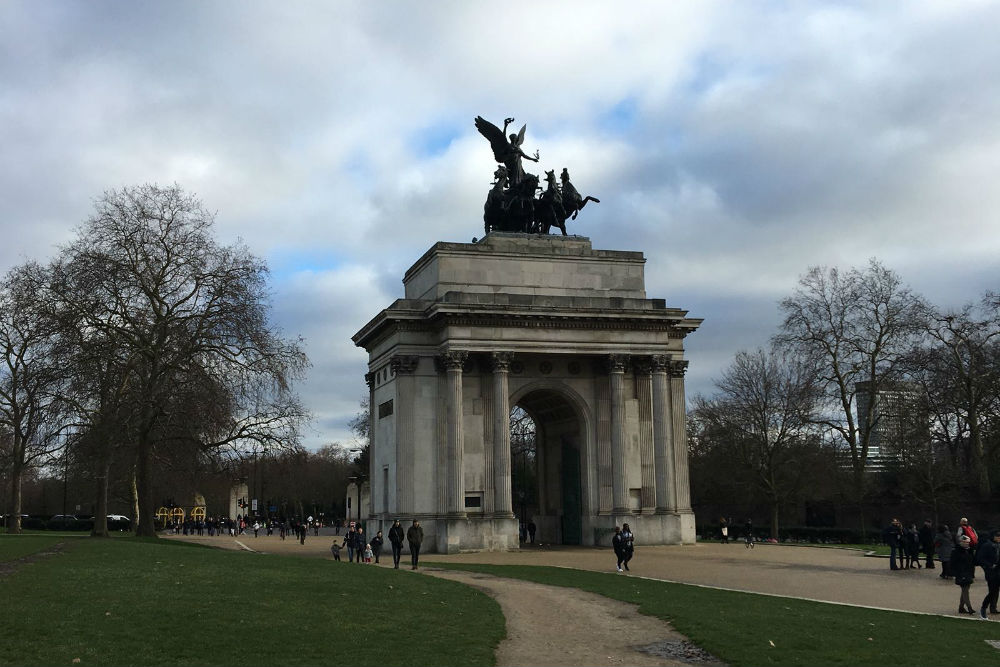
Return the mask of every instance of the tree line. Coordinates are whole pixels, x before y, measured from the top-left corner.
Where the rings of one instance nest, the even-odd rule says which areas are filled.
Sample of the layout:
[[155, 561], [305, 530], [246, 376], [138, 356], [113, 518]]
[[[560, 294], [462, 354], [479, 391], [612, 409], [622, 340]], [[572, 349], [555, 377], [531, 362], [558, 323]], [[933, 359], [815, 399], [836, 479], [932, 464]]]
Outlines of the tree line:
[[766, 508], [772, 537], [778, 538], [780, 512], [826, 505], [851, 508], [860, 531], [871, 528], [871, 508], [903, 503], [938, 519], [941, 512], [962, 503], [986, 507], [995, 497], [1000, 467], [1000, 297], [992, 291], [958, 308], [939, 308], [915, 292], [893, 271], [874, 259], [867, 266], [846, 271], [814, 266], [802, 277], [793, 293], [779, 303], [783, 321], [767, 348], [740, 351], [716, 381], [713, 395], [695, 397], [690, 411], [689, 432], [693, 496], [703, 510], [722, 517], [737, 502], [744, 508]]
[[221, 245], [213, 236], [214, 214], [178, 186], [143, 185], [105, 192], [95, 203], [94, 211], [48, 264], [28, 260], [8, 271], [0, 283], [0, 463], [8, 483], [9, 532], [19, 532], [24, 478], [56, 458], [94, 482], [95, 535], [105, 535], [110, 481], [126, 479], [134, 502], [137, 536], [155, 536], [154, 514], [162, 499], [155, 497], [156, 478], [166, 469], [222, 469], [255, 456], [296, 450], [307, 414], [292, 387], [309, 365], [300, 339], [285, 337], [271, 320], [267, 266], [240, 243]]

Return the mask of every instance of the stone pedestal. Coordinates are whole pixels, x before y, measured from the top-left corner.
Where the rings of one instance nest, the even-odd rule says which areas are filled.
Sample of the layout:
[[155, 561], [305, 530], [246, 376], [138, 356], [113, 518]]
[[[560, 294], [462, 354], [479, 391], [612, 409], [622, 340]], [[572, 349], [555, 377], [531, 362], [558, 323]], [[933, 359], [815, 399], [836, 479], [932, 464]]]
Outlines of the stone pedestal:
[[694, 519], [689, 502], [685, 424], [683, 339], [702, 322], [658, 299], [646, 299], [642, 253], [593, 249], [588, 238], [494, 233], [475, 244], [437, 243], [405, 273], [405, 295], [376, 316], [354, 336], [354, 342], [368, 351], [372, 430], [370, 517], [387, 526], [398, 517], [405, 527], [415, 517], [422, 523], [427, 551], [502, 550], [518, 549], [518, 510], [511, 495], [510, 409], [518, 405], [531, 415], [538, 429], [538, 511], [530, 517], [538, 527], [538, 542], [606, 545], [615, 526], [627, 521], [642, 544], [694, 542]]

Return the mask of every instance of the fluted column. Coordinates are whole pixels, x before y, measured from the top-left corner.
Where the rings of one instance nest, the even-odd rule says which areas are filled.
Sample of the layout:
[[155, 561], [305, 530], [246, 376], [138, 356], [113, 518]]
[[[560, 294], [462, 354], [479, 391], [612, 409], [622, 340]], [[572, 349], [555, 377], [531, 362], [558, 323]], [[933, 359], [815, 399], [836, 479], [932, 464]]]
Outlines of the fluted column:
[[[375, 492], [375, 486], [376, 480], [374, 472], [374, 466], [377, 459], [376, 452], [377, 448], [374, 428], [376, 407], [374, 403], [375, 377], [374, 373], [370, 372], [365, 374], [365, 382], [369, 389], [369, 413], [368, 417], [369, 451], [369, 469], [367, 473], [370, 485], [369, 502], [369, 517], [375, 514], [374, 507], [376, 495]], [[382, 512], [388, 512], [388, 507], [383, 507]]]
[[652, 360], [652, 393], [654, 462], [656, 482], [656, 512], [660, 514], [673, 513], [676, 509], [676, 501], [674, 487], [676, 483], [676, 477], [674, 472], [672, 414], [668, 376], [670, 357], [666, 355], [653, 355]]
[[464, 445], [463, 416], [463, 385], [462, 380], [463, 366], [467, 357], [467, 351], [447, 351], [441, 356], [447, 375], [447, 449], [448, 463], [447, 486], [447, 511], [450, 516], [464, 516], [464, 472], [463, 461]]
[[687, 361], [677, 360], [670, 363], [670, 394], [672, 410], [673, 454], [675, 475], [676, 511], [684, 513], [691, 513], [686, 428], [686, 411], [684, 377], [688, 365]]
[[[394, 412], [396, 417], [395, 472], [396, 505], [395, 510], [397, 514], [410, 514], [415, 512], [415, 502], [413, 480], [416, 444], [413, 440], [414, 426], [413, 406], [415, 398], [415, 381], [413, 375], [420, 357], [409, 355], [395, 355], [390, 361], [390, 370], [395, 378], [396, 386]], [[374, 415], [376, 406], [372, 405], [371, 409]]]
[[636, 376], [636, 395], [638, 406], [638, 437], [641, 471], [641, 477], [640, 506], [643, 511], [652, 511], [655, 507], [656, 482], [654, 457], [652, 411], [651, 383], [652, 363], [649, 357], [637, 358], [634, 365]]
[[625, 459], [625, 418], [624, 395], [624, 374], [628, 361], [627, 355], [614, 354], [608, 356], [607, 361], [609, 374], [611, 431], [612, 488], [613, 513], [618, 514], [628, 513]]
[[497, 517], [510, 518], [514, 516], [512, 509], [510, 426], [510, 413], [508, 379], [509, 367], [514, 354], [508, 352], [495, 352], [492, 356], [493, 384], [493, 466], [494, 512]]

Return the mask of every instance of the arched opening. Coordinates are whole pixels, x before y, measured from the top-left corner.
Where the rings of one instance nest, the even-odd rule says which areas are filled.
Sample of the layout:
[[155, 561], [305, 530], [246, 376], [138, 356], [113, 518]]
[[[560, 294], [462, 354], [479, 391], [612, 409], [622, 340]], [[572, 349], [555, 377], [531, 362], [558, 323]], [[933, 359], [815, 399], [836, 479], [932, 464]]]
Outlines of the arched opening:
[[537, 543], [580, 544], [582, 539], [581, 442], [581, 419], [575, 407], [559, 392], [548, 388], [532, 390], [517, 400], [511, 412], [511, 460], [513, 509], [525, 526], [535, 523]]

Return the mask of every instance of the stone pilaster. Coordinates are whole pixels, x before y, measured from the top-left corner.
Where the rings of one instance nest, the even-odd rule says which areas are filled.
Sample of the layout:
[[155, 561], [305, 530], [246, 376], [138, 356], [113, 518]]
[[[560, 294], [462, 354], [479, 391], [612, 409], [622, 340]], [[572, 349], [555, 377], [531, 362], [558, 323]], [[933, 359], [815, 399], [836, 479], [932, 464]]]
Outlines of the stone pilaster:
[[609, 376], [610, 400], [612, 487], [613, 514], [623, 514], [628, 512], [627, 487], [625, 460], [625, 418], [624, 395], [624, 374], [628, 364], [628, 355], [614, 354], [607, 357], [607, 365]]
[[447, 512], [451, 517], [465, 517], [464, 502], [464, 468], [463, 464], [464, 444], [463, 415], [463, 367], [468, 355], [466, 351], [455, 351], [451, 350], [441, 354], [441, 361], [444, 366], [447, 377], [447, 457], [448, 461], [447, 484]]
[[688, 365], [687, 361], [675, 360], [670, 363], [670, 394], [672, 410], [673, 454], [675, 473], [676, 511], [682, 513], [691, 513], [686, 430], [686, 410], [684, 376]]
[[[395, 470], [396, 505], [395, 514], [409, 514], [415, 512], [414, 503], [413, 471], [415, 464], [415, 453], [416, 445], [412, 440], [414, 429], [413, 405], [415, 397], [415, 381], [413, 376], [420, 357], [409, 355], [394, 355], [390, 361], [390, 370], [395, 379], [396, 387], [394, 406], [396, 425]], [[371, 411], [374, 416], [377, 406], [372, 404]]]
[[670, 360], [669, 355], [653, 355], [652, 360], [652, 394], [654, 462], [656, 482], [656, 512], [660, 514], [672, 513], [676, 511], [676, 498], [674, 488], [676, 477], [674, 470], [672, 411], [668, 375]]
[[641, 468], [641, 509], [645, 512], [652, 512], [655, 508], [655, 503], [657, 483], [655, 472], [653, 437], [652, 402], [651, 376], [652, 370], [652, 363], [649, 357], [637, 359], [634, 365], [636, 376], [636, 394], [638, 406], [638, 438]]
[[507, 352], [496, 352], [492, 354], [493, 386], [493, 460], [494, 512], [496, 516], [503, 518], [513, 518], [511, 490], [512, 481], [511, 476], [510, 417], [508, 378], [509, 368], [514, 354]]
[[594, 368], [596, 380], [595, 393], [597, 420], [597, 476], [598, 498], [598, 512], [602, 514], [610, 514], [613, 505], [610, 402], [609, 378], [605, 375], [598, 374], [598, 369]]

